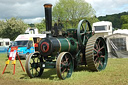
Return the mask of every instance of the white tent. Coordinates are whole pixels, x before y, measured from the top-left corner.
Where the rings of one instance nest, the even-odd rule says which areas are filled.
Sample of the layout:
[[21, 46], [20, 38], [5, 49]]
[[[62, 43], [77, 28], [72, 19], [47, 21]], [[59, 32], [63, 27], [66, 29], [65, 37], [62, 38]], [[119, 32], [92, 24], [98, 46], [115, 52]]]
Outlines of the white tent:
[[117, 29], [119, 30], [116, 30], [112, 33], [114, 34], [118, 34], [116, 33], [123, 34], [128, 34], [128, 29]]

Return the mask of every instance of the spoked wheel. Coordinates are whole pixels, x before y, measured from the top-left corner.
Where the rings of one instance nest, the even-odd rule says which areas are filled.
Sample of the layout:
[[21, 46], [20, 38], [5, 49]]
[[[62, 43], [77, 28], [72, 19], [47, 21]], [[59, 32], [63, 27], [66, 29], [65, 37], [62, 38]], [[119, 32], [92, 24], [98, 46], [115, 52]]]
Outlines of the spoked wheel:
[[29, 55], [26, 61], [25, 68], [27, 73], [30, 78], [39, 77], [42, 75], [44, 69], [42, 67], [41, 62], [43, 62], [43, 60], [39, 53], [35, 52], [37, 53], [33, 53], [29, 54]]
[[77, 32], [78, 42], [80, 43], [81, 47], [85, 47], [87, 41], [92, 35], [92, 29], [90, 23], [86, 20], [84, 19], [80, 21], [78, 25]]
[[[84, 19], [80, 21], [78, 25], [77, 32], [77, 38], [79, 43], [80, 49], [77, 53], [76, 56], [76, 60], [75, 58], [76, 61], [74, 65], [75, 65], [74, 69], [75, 68], [77, 67], [79, 63], [84, 64], [86, 64], [85, 55], [85, 50], [84, 52], [86, 44], [88, 40], [92, 35], [92, 29], [90, 23], [86, 20]], [[83, 54], [82, 55], [82, 56], [79, 55]], [[81, 58], [82, 60], [83, 61], [80, 60]]]
[[56, 66], [57, 74], [59, 78], [64, 80], [65, 79], [71, 77], [73, 70], [74, 65], [72, 55], [70, 53], [66, 52], [61, 52], [63, 53], [60, 53], [57, 59]]
[[108, 53], [106, 44], [103, 38], [101, 37], [96, 38], [95, 36], [94, 36], [90, 38], [87, 43], [86, 48], [86, 61], [89, 69], [93, 71], [100, 71], [106, 68], [108, 57]]

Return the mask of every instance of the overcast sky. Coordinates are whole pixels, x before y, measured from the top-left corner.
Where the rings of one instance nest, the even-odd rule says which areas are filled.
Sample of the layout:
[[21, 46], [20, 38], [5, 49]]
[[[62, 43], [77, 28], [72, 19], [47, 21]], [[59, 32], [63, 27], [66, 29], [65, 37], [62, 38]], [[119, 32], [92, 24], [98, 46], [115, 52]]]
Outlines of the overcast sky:
[[[27, 23], [38, 23], [43, 19], [44, 15], [44, 10], [43, 5], [46, 3], [50, 3], [54, 5], [52, 6], [54, 6], [57, 0], [0, 0], [0, 19], [10, 19], [11, 17], [15, 17], [20, 18], [26, 22]], [[112, 14], [117, 13], [118, 13], [126, 11], [127, 13], [128, 9], [128, 0], [85, 0], [89, 3], [90, 3], [95, 10], [96, 12], [96, 16], [103, 16]]]

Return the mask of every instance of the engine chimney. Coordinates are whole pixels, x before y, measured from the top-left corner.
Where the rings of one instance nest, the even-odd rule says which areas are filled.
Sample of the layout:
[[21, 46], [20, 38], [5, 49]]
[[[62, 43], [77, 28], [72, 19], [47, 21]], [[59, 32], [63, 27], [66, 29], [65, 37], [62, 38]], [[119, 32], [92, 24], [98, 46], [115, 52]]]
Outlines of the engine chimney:
[[47, 33], [47, 38], [51, 32], [52, 24], [52, 4], [44, 4], [45, 12], [45, 16], [46, 28], [46, 33], [47, 31], [46, 35]]

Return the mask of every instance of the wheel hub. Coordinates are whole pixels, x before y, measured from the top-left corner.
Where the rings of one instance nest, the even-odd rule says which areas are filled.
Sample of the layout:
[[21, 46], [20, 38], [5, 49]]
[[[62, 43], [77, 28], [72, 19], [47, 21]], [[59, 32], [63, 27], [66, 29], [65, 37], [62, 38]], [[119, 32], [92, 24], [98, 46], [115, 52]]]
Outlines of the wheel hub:
[[36, 68], [38, 68], [38, 63], [33, 63], [32, 62], [31, 67]]
[[100, 51], [98, 51], [97, 55], [100, 56], [102, 55], [102, 52]]

